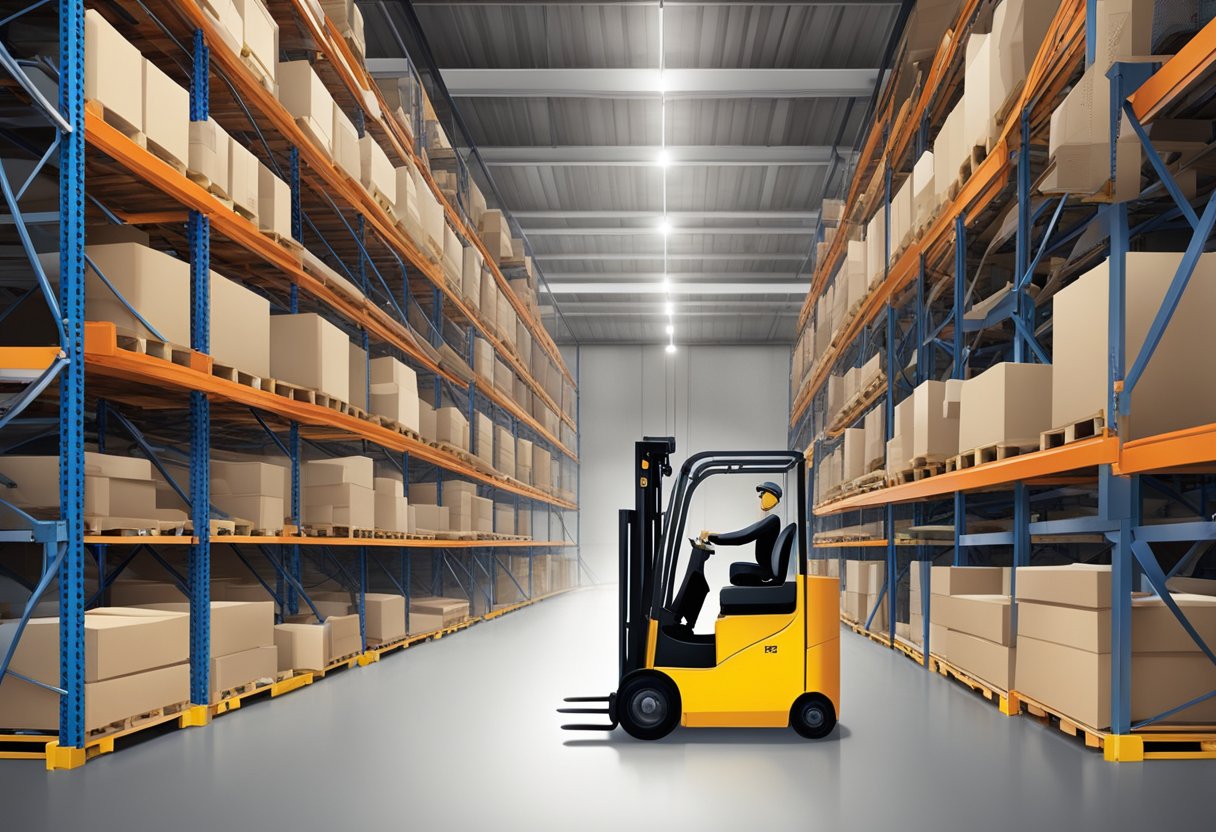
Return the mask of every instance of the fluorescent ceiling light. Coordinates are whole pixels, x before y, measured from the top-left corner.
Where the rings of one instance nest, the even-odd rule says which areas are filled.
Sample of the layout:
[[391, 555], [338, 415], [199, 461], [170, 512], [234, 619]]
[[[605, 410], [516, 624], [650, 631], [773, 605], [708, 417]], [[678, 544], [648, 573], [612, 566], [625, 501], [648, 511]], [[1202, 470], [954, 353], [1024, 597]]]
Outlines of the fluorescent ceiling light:
[[665, 217], [659, 222], [658, 231], [664, 236], [669, 236], [672, 232], [673, 229], [670, 220]]
[[674, 354], [676, 351], [676, 347], [674, 343], [669, 343], [666, 347], [666, 352], [669, 354]]
[[668, 324], [665, 328], [665, 331], [669, 336], [674, 335], [674, 327], [672, 324]]

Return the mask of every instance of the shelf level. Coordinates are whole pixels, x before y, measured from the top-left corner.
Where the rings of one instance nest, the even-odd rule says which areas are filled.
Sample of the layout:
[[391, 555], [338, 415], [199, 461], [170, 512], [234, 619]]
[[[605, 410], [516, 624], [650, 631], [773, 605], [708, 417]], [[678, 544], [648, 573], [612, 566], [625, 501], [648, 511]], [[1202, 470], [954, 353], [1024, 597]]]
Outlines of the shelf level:
[[[386, 449], [409, 453], [413, 457], [462, 476], [535, 501], [573, 510], [578, 506], [513, 480], [499, 479], [475, 468], [449, 453], [395, 431], [321, 405], [298, 401], [214, 376], [206, 370], [206, 356], [196, 356], [204, 366], [186, 366], [117, 347], [115, 326], [104, 322], [85, 323], [85, 355], [86, 371], [90, 376], [117, 379], [127, 386], [140, 383], [156, 388], [204, 392], [213, 400], [269, 412], [302, 425], [334, 429], [353, 439], [365, 439]], [[121, 391], [113, 399], [123, 400]]]
[[[212, 546], [228, 544], [239, 545], [285, 545], [390, 548], [445, 549], [500, 548], [562, 548], [575, 546], [571, 541], [496, 540], [435, 540], [377, 539], [326, 537], [262, 536], [240, 535], [214, 535], [209, 539]], [[102, 544], [114, 546], [154, 545], [159, 546], [187, 546], [197, 542], [197, 538], [184, 535], [126, 536], [85, 534], [84, 539], [85, 544]]]

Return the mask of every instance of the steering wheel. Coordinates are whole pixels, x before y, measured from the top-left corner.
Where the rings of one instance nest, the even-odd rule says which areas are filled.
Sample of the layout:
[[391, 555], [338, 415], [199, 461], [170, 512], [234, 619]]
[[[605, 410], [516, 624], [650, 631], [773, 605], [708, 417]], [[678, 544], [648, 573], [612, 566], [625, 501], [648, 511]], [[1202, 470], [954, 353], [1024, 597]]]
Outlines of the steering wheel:
[[697, 537], [693, 538], [689, 538], [689, 541], [694, 549], [707, 553], [707, 555], [711, 555], [716, 551], [706, 542]]

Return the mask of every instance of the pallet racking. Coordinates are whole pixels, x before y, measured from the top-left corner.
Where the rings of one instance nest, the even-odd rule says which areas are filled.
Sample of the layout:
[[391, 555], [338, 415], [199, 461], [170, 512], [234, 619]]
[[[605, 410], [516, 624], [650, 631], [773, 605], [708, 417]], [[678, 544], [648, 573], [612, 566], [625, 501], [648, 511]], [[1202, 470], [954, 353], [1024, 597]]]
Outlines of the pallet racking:
[[[1183, 708], [1216, 695], [1215, 691], [1148, 719], [1131, 720], [1131, 598], [1139, 588], [1168, 598], [1165, 582], [1201, 559], [1216, 536], [1211, 507], [1211, 463], [1216, 460], [1216, 424], [1129, 441], [1119, 434], [1133, 387], [1158, 344], [1198, 257], [1211, 237], [1216, 208], [1210, 175], [1174, 155], [1166, 162], [1144, 128], [1161, 118], [1207, 118], [1216, 51], [1216, 23], [1207, 24], [1167, 59], [1116, 63], [1110, 68], [1112, 148], [1126, 114], [1148, 162], [1149, 182], [1131, 202], [1116, 202], [1110, 194], [1042, 196], [1035, 187], [1045, 162], [1048, 118], [1068, 87], [1095, 58], [1096, 1], [1062, 2], [1000, 132], [957, 193], [889, 266], [848, 325], [802, 379], [793, 379], [790, 440], [822, 460], [839, 435], [828, 422], [825, 383], [831, 371], [859, 366], [878, 351], [886, 356], [886, 385], [877, 402], [885, 409], [886, 439], [892, 436], [894, 405], [925, 379], [966, 378], [967, 371], [1003, 361], [1050, 363], [1051, 306], [1027, 290], [1041, 288], [1049, 257], [1071, 255], [1064, 282], [1109, 255], [1111, 273], [1107, 423], [1090, 438], [812, 505], [812, 530], [821, 533], [865, 517], [881, 521], [886, 533], [873, 540], [841, 543], [832, 555], [846, 560], [881, 551], [886, 578], [874, 610], [853, 628], [867, 632], [883, 599], [895, 599], [886, 632], [869, 634], [945, 675], [965, 676], [932, 653], [927, 592], [922, 594], [923, 651], [895, 638], [896, 621], [909, 570], [920, 569], [921, 586], [928, 586], [930, 563], [1011, 565], [1014, 599], [1018, 567], [1040, 562], [1105, 560], [1112, 563], [1111, 726], [1097, 731], [1005, 691], [1001, 711], [1047, 717], [1098, 746], [1109, 760], [1216, 757], [1216, 734], [1210, 725], [1186, 732], [1161, 723]], [[890, 253], [890, 197], [959, 95], [965, 37], [975, 26], [983, 3], [967, 0], [908, 100], [895, 100], [898, 79], [888, 83], [845, 196], [845, 218], [864, 222], [864, 192], [877, 181]], [[1125, 340], [1125, 259], [1131, 245], [1151, 249], [1165, 231], [1186, 242], [1184, 257], [1140, 351], [1133, 355]], [[811, 320], [817, 300], [843, 261], [845, 234], [836, 234], [816, 265], [799, 327]], [[896, 518], [953, 527], [953, 540], [904, 545], [894, 534]], [[1009, 283], [999, 305], [978, 322], [964, 317], [969, 305], [1000, 290]], [[1000, 521], [1002, 531], [968, 533], [967, 516]], [[1205, 655], [1216, 664], [1216, 655], [1174, 606], [1170, 607]], [[1193, 186], [1187, 198], [1175, 178], [1190, 168]], [[1013, 264], [1003, 271], [984, 262], [994, 252]]]
[[[312, 606], [304, 575], [328, 579], [350, 592], [363, 624], [365, 592], [380, 587], [409, 597], [421, 571], [428, 595], [457, 587], [475, 606], [473, 621], [489, 620], [547, 596], [532, 591], [535, 556], [573, 550], [577, 582], [582, 568], [574, 513], [578, 500], [577, 367], [569, 369], [549, 332], [529, 312], [474, 231], [461, 199], [453, 206], [440, 191], [424, 162], [423, 92], [416, 76], [412, 129], [391, 117], [383, 96], [334, 23], [303, 0], [272, 0], [266, 6], [279, 27], [279, 56], [309, 56], [336, 104], [397, 159], [418, 166], [457, 235], [484, 255], [486, 271], [574, 394], [573, 407], [563, 408], [500, 334], [448, 284], [444, 274], [373, 198], [322, 153], [238, 53], [229, 48], [201, 0], [155, 0], [98, 6], [161, 69], [190, 92], [190, 120], [214, 118], [291, 186], [293, 245], [284, 245], [112, 124], [84, 97], [84, 0], [42, 0], [4, 14], [0, 25], [47, 49], [39, 58], [18, 58], [0, 43], [8, 97], [41, 125], [18, 136], [3, 135], [8, 151], [38, 160], [24, 185], [0, 169], [11, 241], [19, 246], [31, 298], [41, 293], [59, 335], [56, 346], [0, 346], [0, 380], [9, 394], [0, 416], [3, 453], [59, 440], [60, 510], [55, 520], [28, 515], [0, 498], [9, 528], [0, 532], [0, 547], [36, 547], [42, 567], [18, 620], [17, 638], [47, 588], [58, 586], [60, 625], [60, 720], [57, 736], [2, 735], [23, 750], [3, 756], [44, 756], [49, 768], [70, 768], [113, 746], [113, 738], [87, 738], [84, 723], [84, 614], [141, 553], [158, 563], [189, 600], [191, 703], [176, 719], [180, 725], [200, 724], [240, 703], [208, 709], [210, 587], [213, 547], [233, 552], [286, 616]], [[317, 311], [368, 349], [402, 358], [419, 372], [419, 387], [436, 407], [455, 404], [471, 419], [476, 412], [552, 453], [574, 485], [563, 494], [495, 474], [466, 455], [368, 419], [365, 414], [252, 386], [217, 373], [209, 353], [209, 276], [212, 266], [269, 299], [277, 311]], [[525, 512], [538, 539], [377, 539], [304, 536], [300, 522], [300, 461], [305, 445], [322, 455], [370, 454], [403, 473], [404, 484], [460, 478], [474, 482], [484, 495], [510, 501], [517, 522]], [[120, 343], [113, 324], [84, 322], [85, 219], [139, 227], [190, 261], [191, 273], [190, 345], [161, 354]], [[129, 537], [89, 534], [82, 517], [85, 445], [148, 457], [163, 474], [173, 467], [189, 476], [190, 520], [185, 534]], [[291, 467], [290, 529], [271, 535], [216, 535], [209, 495], [209, 459], [213, 449], [282, 453]], [[557, 417], [556, 429], [468, 370], [481, 339]], [[58, 209], [30, 210], [20, 204], [31, 181], [58, 169]], [[39, 265], [38, 253], [54, 249], [59, 252], [59, 286], [52, 285]], [[498, 605], [495, 586], [500, 573], [514, 583], [522, 602]], [[527, 579], [522, 581], [499, 563], [508, 552], [528, 556]], [[188, 551], [184, 575], [162, 551]], [[369, 648], [364, 632], [360, 665], [389, 650]], [[16, 642], [0, 659], [0, 681], [5, 679]], [[86, 593], [86, 566], [98, 576], [96, 591]], [[26, 134], [46, 137], [44, 145], [31, 146]], [[58, 88], [58, 101], [48, 100], [47, 85]], [[3, 563], [0, 572], [27, 584]], [[280, 682], [277, 693], [301, 684]]]

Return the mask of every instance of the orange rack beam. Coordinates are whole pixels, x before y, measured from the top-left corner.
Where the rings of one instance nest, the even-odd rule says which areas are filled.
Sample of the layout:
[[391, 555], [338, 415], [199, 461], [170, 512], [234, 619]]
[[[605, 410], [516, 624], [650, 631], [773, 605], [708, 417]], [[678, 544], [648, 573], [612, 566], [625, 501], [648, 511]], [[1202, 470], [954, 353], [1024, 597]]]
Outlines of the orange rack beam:
[[[285, 536], [216, 535], [210, 538], [211, 544], [288, 545], [320, 545], [340, 547], [368, 547], [429, 549], [444, 548], [460, 549], [477, 548], [548, 548], [571, 547], [574, 543], [566, 541], [498, 540], [435, 540]], [[154, 535], [148, 536], [126, 535], [84, 535], [84, 542], [88, 544], [129, 545], [192, 545], [197, 543], [197, 538], [185, 535]]]
[[304, 425], [334, 428], [350, 436], [367, 440], [387, 449], [408, 452], [413, 456], [470, 479], [540, 502], [573, 510], [576, 505], [514, 480], [501, 479], [476, 469], [449, 453], [389, 429], [327, 407], [291, 399], [211, 375], [206, 368], [189, 367], [143, 354], [117, 348], [115, 325], [107, 322], [86, 322], [85, 327], [85, 357], [87, 373], [184, 391], [201, 391], [213, 398], [263, 410]]
[[1141, 123], [1147, 123], [1186, 90], [1194, 88], [1196, 83], [1210, 73], [1216, 60], [1216, 20], [1210, 22], [1192, 38], [1136, 91], [1129, 98], [1133, 110]]
[[1059, 447], [1009, 458], [966, 469], [962, 469], [912, 482], [860, 494], [815, 507], [814, 514], [821, 516], [887, 504], [917, 501], [961, 491], [971, 491], [1010, 485], [1016, 482], [1043, 478], [1070, 471], [1117, 462], [1119, 453], [1118, 439], [1113, 434], [1084, 440]]

